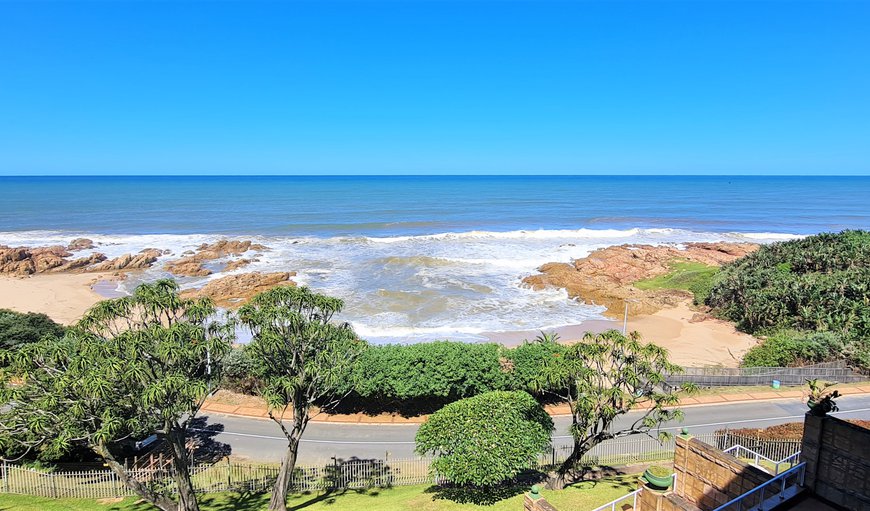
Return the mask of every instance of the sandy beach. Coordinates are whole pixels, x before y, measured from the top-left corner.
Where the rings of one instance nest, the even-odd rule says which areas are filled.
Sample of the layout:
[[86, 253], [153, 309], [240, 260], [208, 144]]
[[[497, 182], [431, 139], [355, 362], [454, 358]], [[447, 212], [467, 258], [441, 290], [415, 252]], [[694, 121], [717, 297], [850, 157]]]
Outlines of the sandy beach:
[[736, 367], [745, 352], [757, 343], [756, 339], [750, 335], [737, 331], [732, 323], [711, 318], [696, 322], [690, 321], [696, 313], [687, 302], [672, 308], [663, 309], [651, 315], [628, 318], [628, 331], [638, 331], [646, 342], [653, 342], [668, 349], [671, 356], [671, 361], [683, 366], [713, 366]]
[[[662, 310], [650, 315], [629, 316], [627, 327], [627, 331], [638, 331], [645, 342], [652, 342], [668, 349], [670, 353], [671, 361], [683, 366], [699, 367], [708, 366], [736, 367], [744, 353], [758, 342], [750, 335], [737, 331], [731, 323], [711, 318], [696, 322], [690, 321], [697, 312], [691, 309], [687, 301], [675, 307]], [[623, 325], [622, 321], [610, 320], [591, 320], [579, 324], [554, 329], [562, 342], [570, 343], [581, 339], [586, 332], [600, 332], [610, 329], [622, 330]], [[526, 339], [531, 340], [541, 333], [538, 331], [493, 332], [485, 334], [489, 340], [509, 346], [516, 346]]]
[[0, 307], [22, 312], [36, 312], [43, 313], [60, 323], [69, 325], [79, 319], [90, 306], [105, 298], [91, 288], [95, 283], [112, 278], [110, 274], [87, 273], [83, 274], [43, 274], [27, 277], [18, 277], [0, 276]]

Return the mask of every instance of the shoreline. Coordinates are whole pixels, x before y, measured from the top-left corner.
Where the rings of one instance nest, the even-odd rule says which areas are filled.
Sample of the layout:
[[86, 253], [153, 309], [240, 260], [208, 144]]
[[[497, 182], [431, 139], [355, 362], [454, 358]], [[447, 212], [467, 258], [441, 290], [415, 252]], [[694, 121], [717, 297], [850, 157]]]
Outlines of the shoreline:
[[28, 312], [43, 313], [55, 321], [64, 325], [75, 323], [89, 308], [98, 302], [108, 298], [93, 288], [106, 288], [118, 278], [110, 273], [59, 273], [55, 274], [39, 274], [26, 277], [0, 276], [0, 307], [24, 313]]
[[[649, 315], [628, 316], [627, 331], [639, 331], [644, 342], [653, 342], [669, 350], [672, 362], [685, 366], [711, 366], [736, 367], [744, 353], [758, 342], [754, 337], [737, 331], [732, 324], [697, 313], [686, 301]], [[116, 296], [115, 283], [117, 276], [109, 273], [60, 273], [56, 274], [41, 274], [23, 278], [0, 275], [0, 307], [18, 311], [43, 313], [60, 323], [67, 325], [74, 323], [93, 305], [99, 301]], [[586, 331], [600, 332], [610, 329], [622, 330], [622, 322], [616, 320], [596, 319], [548, 330], [558, 334], [562, 343], [570, 343], [581, 339]], [[487, 342], [499, 343], [507, 347], [514, 347], [539, 335], [541, 330], [517, 330], [484, 333]]]

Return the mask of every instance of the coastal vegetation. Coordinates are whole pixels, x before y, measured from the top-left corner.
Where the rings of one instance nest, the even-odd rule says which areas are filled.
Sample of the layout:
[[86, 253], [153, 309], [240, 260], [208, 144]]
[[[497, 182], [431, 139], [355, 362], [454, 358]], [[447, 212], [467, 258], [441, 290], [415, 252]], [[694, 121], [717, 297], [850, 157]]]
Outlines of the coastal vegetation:
[[[550, 357], [542, 369], [539, 382], [542, 388], [563, 390], [551, 391], [563, 402], [569, 405], [572, 421], [570, 432], [573, 438], [573, 448], [571, 453], [550, 478], [550, 488], [560, 489], [582, 474], [581, 460], [586, 453], [603, 441], [638, 434], [648, 435], [662, 423], [682, 419], [683, 413], [678, 407], [680, 392], [694, 392], [694, 386], [689, 384], [675, 390], [661, 385], [667, 373], [679, 373], [682, 369], [669, 361], [667, 350], [651, 343], [643, 343], [636, 331], [626, 336], [613, 329], [599, 334], [587, 333], [582, 341], [571, 345], [563, 352]], [[633, 410], [644, 410], [633, 422], [621, 428], [615, 427], [615, 420]]]
[[[783, 360], [796, 364], [801, 362], [843, 358], [864, 369], [870, 368], [870, 231], [851, 230], [838, 233], [825, 233], [796, 240], [765, 245], [755, 252], [722, 267], [706, 301], [716, 314], [735, 323], [739, 329], [753, 334], [770, 336], [772, 346], [766, 346], [767, 341], [743, 361], [745, 365], [766, 364], [773, 360]], [[826, 337], [814, 336], [803, 332], [826, 332]]]
[[[215, 388], [220, 376], [221, 359], [231, 349], [232, 326], [216, 319], [214, 305], [208, 300], [187, 300], [179, 297], [177, 284], [169, 279], [139, 286], [131, 296], [99, 302], [59, 340], [50, 337], [1, 354], [6, 366], [0, 382], [0, 402], [10, 404], [0, 411], [0, 447], [4, 452], [23, 455], [34, 450], [50, 458], [64, 454], [78, 445], [84, 446], [100, 457], [119, 479], [146, 501], [163, 510], [197, 511], [199, 507], [190, 478], [188, 433], [207, 395]], [[130, 470], [118, 456], [125, 442], [157, 433], [169, 444], [172, 485], [156, 485]]]
[[349, 396], [341, 402], [344, 409], [369, 413], [396, 412], [406, 415], [415, 415], [432, 412], [451, 402], [486, 392], [502, 390], [521, 390], [541, 394], [535, 387], [537, 376], [546, 359], [563, 350], [563, 346], [554, 342], [528, 341], [512, 349], [492, 343], [477, 344], [445, 341], [404, 345], [365, 345], [358, 361], [353, 367], [344, 389]]
[[334, 323], [331, 318], [343, 308], [343, 302], [339, 299], [317, 294], [306, 288], [283, 286], [260, 293], [238, 311], [239, 320], [253, 332], [253, 340], [247, 347], [255, 362], [255, 372], [262, 382], [261, 392], [269, 407], [269, 416], [280, 428], [287, 440], [287, 445], [269, 503], [270, 511], [284, 511], [292, 475], [295, 467], [299, 444], [310, 418], [310, 409], [315, 402], [330, 408], [344, 396], [340, 391], [361, 349], [362, 345], [349, 325]]
[[501, 484], [515, 477], [530, 466], [550, 445], [550, 436], [554, 428], [553, 420], [533, 397], [522, 391], [498, 391], [485, 393], [449, 404], [429, 417], [416, 434], [416, 450], [420, 455], [431, 454], [435, 456], [432, 467], [439, 475], [448, 479], [454, 485], [483, 489]]
[[719, 268], [702, 263], [684, 260], [675, 260], [670, 263], [670, 271], [665, 274], [635, 282], [634, 286], [642, 290], [671, 289], [678, 289], [690, 291], [693, 295], [695, 305], [703, 304], [713, 286]]
[[63, 336], [65, 330], [63, 326], [50, 319], [47, 315], [38, 313], [22, 313], [6, 309], [0, 309], [0, 349], [4, 350], [13, 349], [42, 340], [44, 338], [57, 339]]

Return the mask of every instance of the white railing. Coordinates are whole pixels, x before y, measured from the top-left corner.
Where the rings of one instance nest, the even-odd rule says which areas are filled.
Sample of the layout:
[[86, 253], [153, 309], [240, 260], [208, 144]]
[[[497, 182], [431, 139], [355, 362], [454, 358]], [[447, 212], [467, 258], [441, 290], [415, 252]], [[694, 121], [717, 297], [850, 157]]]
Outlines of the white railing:
[[[641, 491], [640, 487], [639, 489], [629, 493], [612, 501], [602, 505], [590, 511], [616, 511], [623, 508], [617, 508], [617, 505], [625, 504], [630, 501], [632, 504], [631, 510], [637, 509], [637, 498]], [[672, 486], [676, 488], [677, 475], [675, 472], [672, 476]]]
[[[800, 451], [794, 453], [778, 461], [769, 458], [753, 450], [747, 448], [739, 444], [737, 444], [722, 451], [729, 454], [737, 458], [753, 460], [752, 464], [769, 472], [773, 469], [773, 475], [778, 475], [783, 471], [782, 467], [790, 468], [796, 465], [800, 455]], [[761, 462], [768, 462], [766, 466]]]
[[631, 501], [631, 509], [637, 509], [637, 500], [638, 494], [642, 491], [638, 489], [619, 498], [605, 504], [590, 511], [616, 511], [623, 508], [617, 508], [617, 506]]
[[776, 476], [770, 480], [723, 505], [716, 508], [712, 511], [742, 511], [746, 510], [761, 511], [768, 511], [799, 494], [803, 490], [806, 463], [804, 462]]

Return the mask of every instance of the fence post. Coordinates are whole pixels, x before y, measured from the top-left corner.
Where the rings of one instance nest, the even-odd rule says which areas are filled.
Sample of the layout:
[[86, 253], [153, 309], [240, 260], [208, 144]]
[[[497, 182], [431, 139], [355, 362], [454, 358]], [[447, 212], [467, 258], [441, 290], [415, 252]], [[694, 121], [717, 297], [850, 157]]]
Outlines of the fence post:
[[227, 457], [227, 480], [228, 486], [227, 491], [231, 490], [232, 486], [232, 466], [231, 461], [229, 457]]
[[2, 468], [2, 475], [4, 483], [4, 493], [8, 493], [9, 492], [9, 488], [8, 473], [9, 475], [7, 462], [4, 458]]

